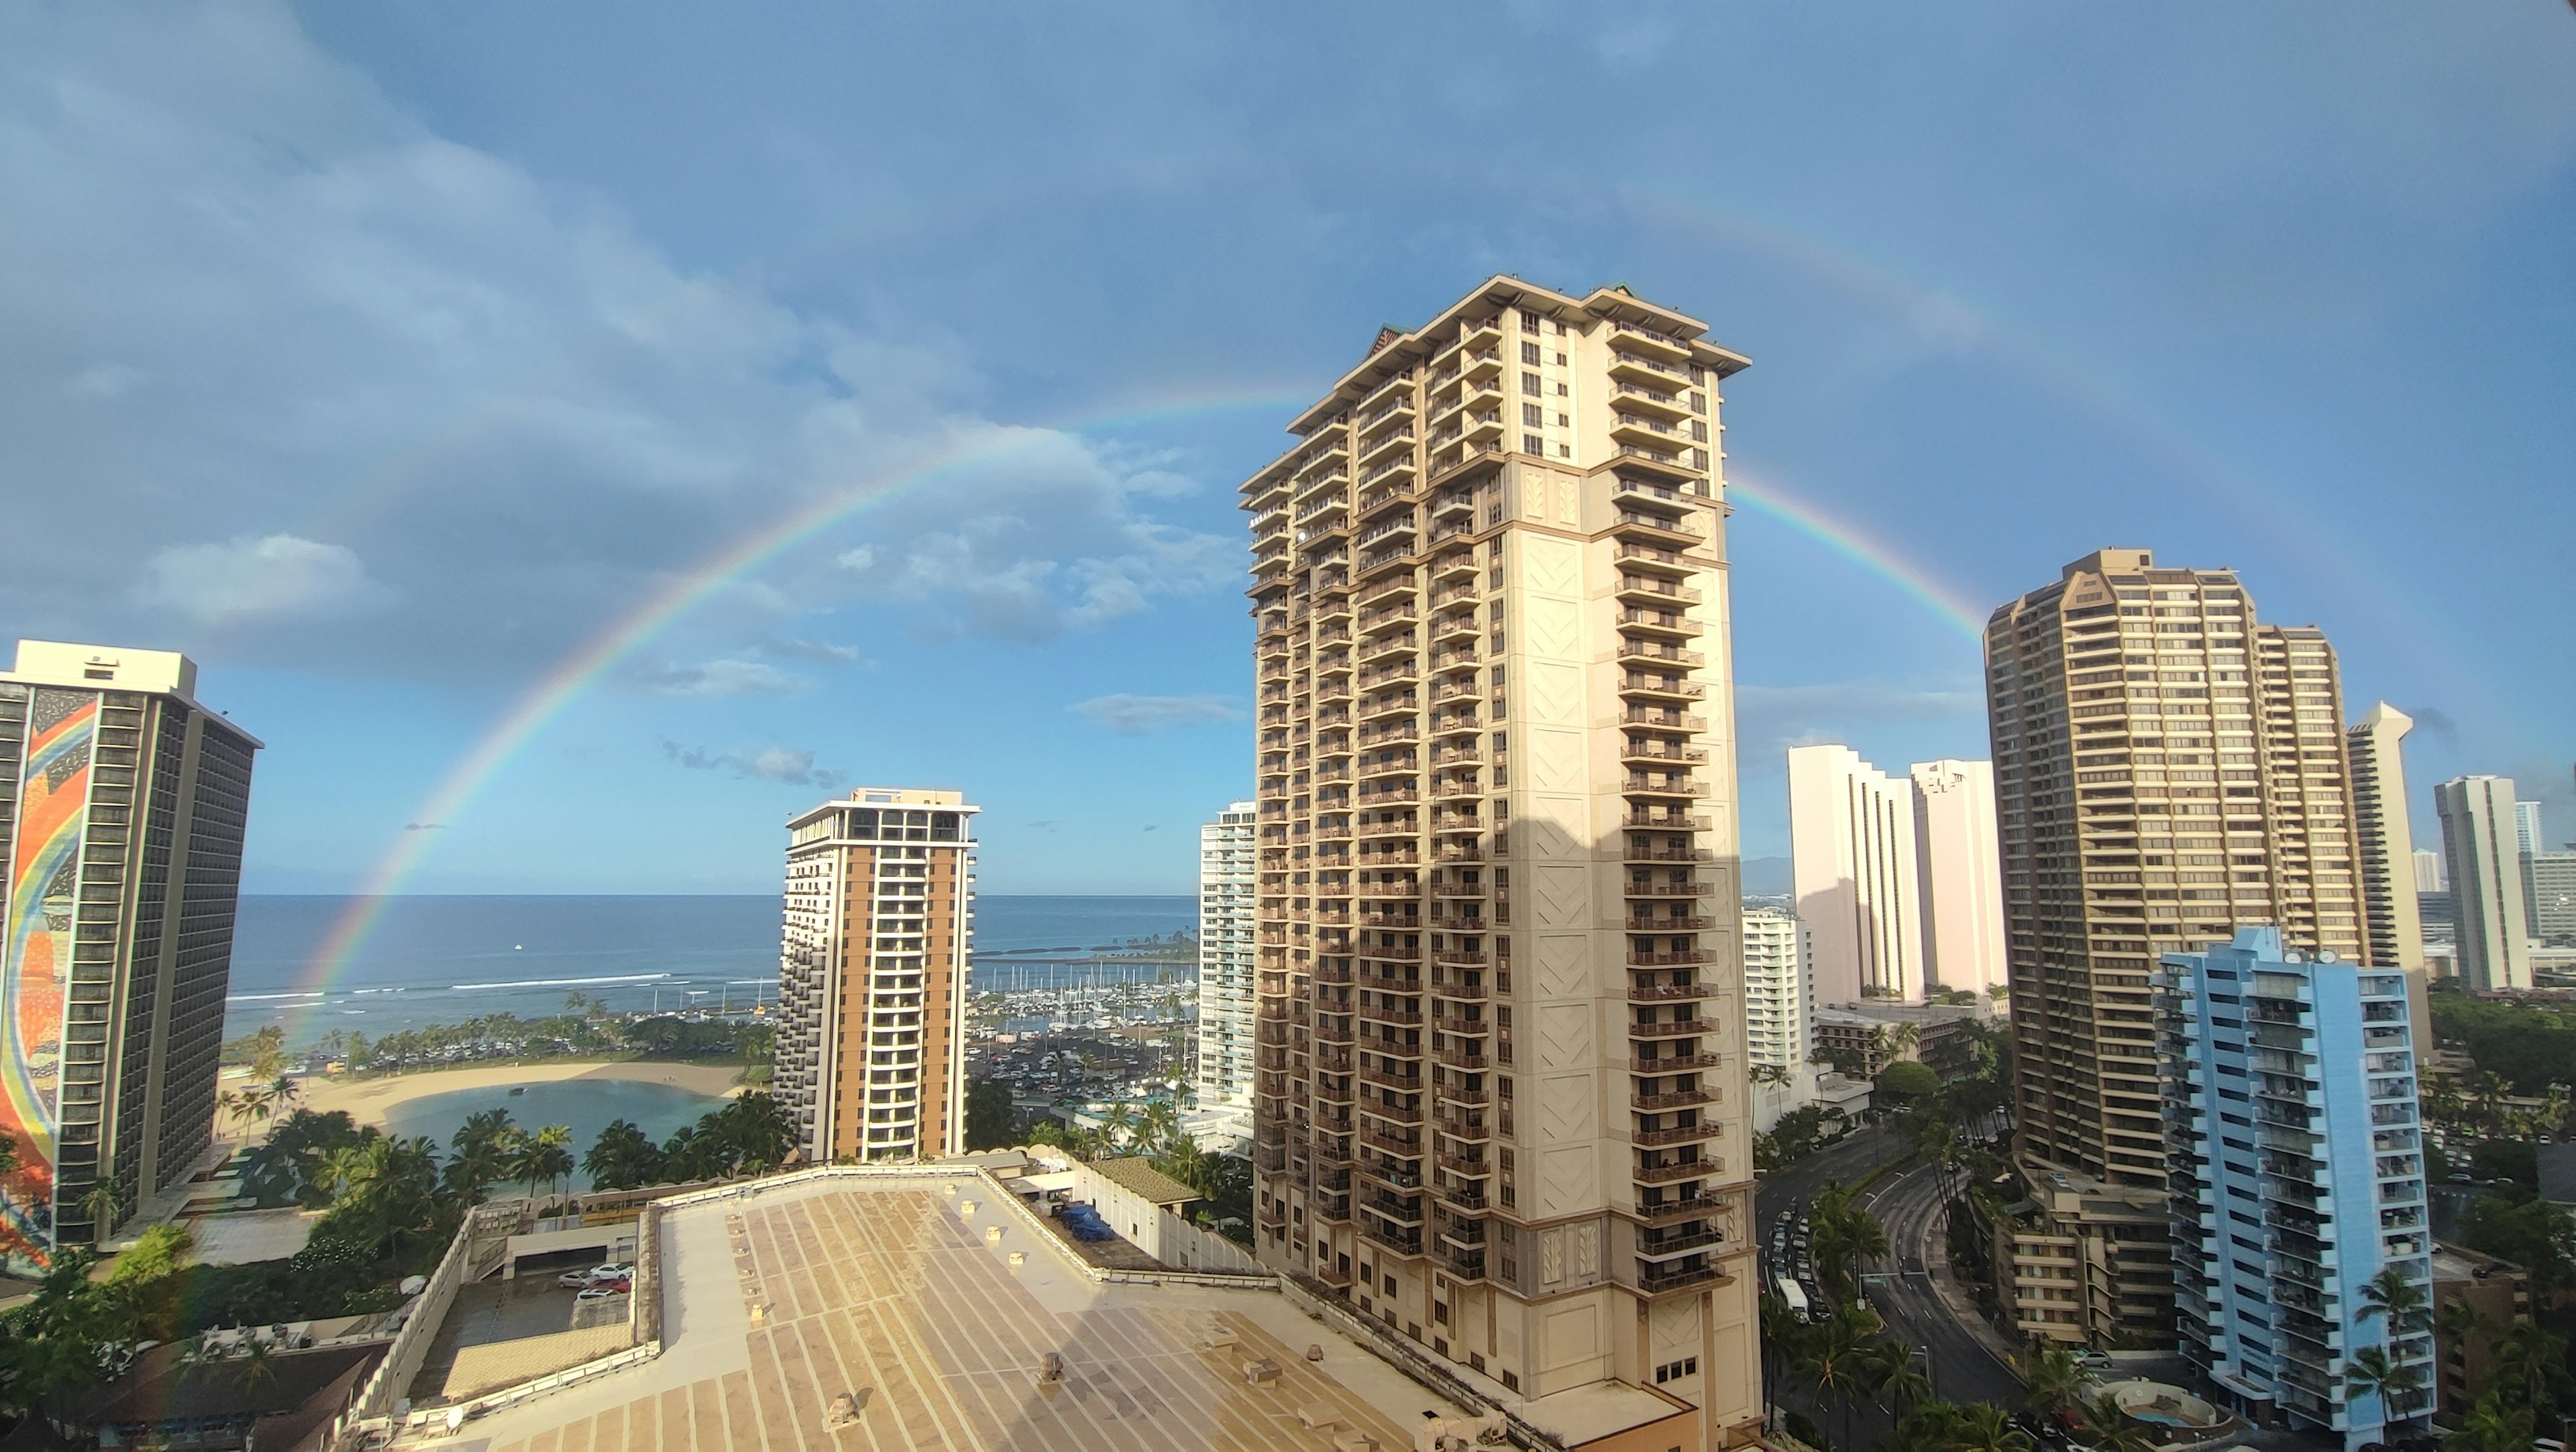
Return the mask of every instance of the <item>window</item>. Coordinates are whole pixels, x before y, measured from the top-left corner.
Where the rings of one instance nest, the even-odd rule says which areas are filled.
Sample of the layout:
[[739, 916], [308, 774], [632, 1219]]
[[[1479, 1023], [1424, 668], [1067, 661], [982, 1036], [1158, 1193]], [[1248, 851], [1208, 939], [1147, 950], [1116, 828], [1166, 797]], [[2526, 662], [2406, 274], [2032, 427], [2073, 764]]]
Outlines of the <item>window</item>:
[[1568, 354], [1562, 350], [1558, 350], [1555, 354], [1555, 362], [1560, 366], [1566, 365], [1568, 361]]
[[1653, 1376], [1658, 1385], [1697, 1375], [1697, 1358], [1693, 1356], [1657, 1366]]
[[1557, 420], [1559, 426], [1570, 426], [1570, 414], [1563, 412], [1559, 412]]
[[1537, 373], [1524, 372], [1522, 376], [1522, 391], [1528, 394], [1536, 395], [1542, 392], [1542, 380]]
[[1543, 411], [1537, 403], [1524, 403], [1524, 423], [1526, 427], [1537, 428], [1543, 425]]
[[1535, 333], [1541, 330], [1541, 319], [1535, 311], [1523, 309], [1519, 314], [1521, 326], [1523, 330]]
[[1540, 347], [1535, 341], [1524, 341], [1521, 346], [1521, 358], [1524, 365], [1535, 366], [1542, 362]]
[[1545, 451], [1544, 441], [1536, 434], [1525, 435], [1523, 452], [1530, 454], [1543, 456]]

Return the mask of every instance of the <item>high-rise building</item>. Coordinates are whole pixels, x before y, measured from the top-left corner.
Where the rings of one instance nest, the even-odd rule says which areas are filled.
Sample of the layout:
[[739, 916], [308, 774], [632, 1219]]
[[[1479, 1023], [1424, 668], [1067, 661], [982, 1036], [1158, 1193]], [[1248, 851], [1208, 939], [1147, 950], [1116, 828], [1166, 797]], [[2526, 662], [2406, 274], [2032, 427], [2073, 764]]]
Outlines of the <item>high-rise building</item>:
[[2347, 732], [2355, 846], [2367, 962], [2376, 967], [2421, 968], [2425, 958], [2418, 898], [2421, 854], [2413, 852], [2401, 743], [2413, 725], [2412, 718], [2381, 701]]
[[1815, 988], [1819, 1003], [1848, 1004], [1867, 998], [1919, 1003], [1925, 984], [1922, 887], [1912, 783], [1879, 771], [1846, 745], [1793, 746], [1787, 753], [1793, 887], [1798, 915], [1813, 933]]
[[1811, 1057], [1814, 1012], [1811, 934], [1802, 920], [1792, 914], [1769, 908], [1746, 908], [1741, 912], [1744, 965], [1744, 1007], [1747, 1062], [1753, 1067], [1795, 1071], [1807, 1065]]
[[[2392, 1267], [2431, 1303], [2431, 1247], [2408, 976], [2285, 949], [2279, 929], [2259, 926], [2204, 954], [2165, 954], [2157, 978], [2156, 1022], [2165, 1056], [2178, 1329], [2183, 1348], [2243, 1414], [2337, 1435], [2353, 1450], [2385, 1440], [2387, 1424], [2420, 1416], [2434, 1380], [2432, 1330], [2372, 1315], [2364, 1287]], [[2421, 1388], [2394, 1406], [2346, 1376], [2346, 1366], [2366, 1347], [2378, 1347]]]
[[902, 1159], [964, 1152], [964, 1047], [971, 964], [975, 808], [952, 790], [862, 788], [792, 818], [786, 870], [774, 1090], [803, 1133], [804, 1153], [814, 1161]]
[[2437, 785], [2434, 800], [2441, 823], [2447, 876], [2452, 886], [2453, 932], [2459, 974], [2473, 991], [2530, 988], [2532, 983], [2522, 871], [2516, 829], [2513, 781], [2498, 776], [2463, 776]]
[[2412, 853], [2415, 888], [2419, 894], [2446, 892], [2448, 885], [2441, 853], [2429, 849], [2417, 848]]
[[1255, 975], [1255, 872], [1256, 802], [1231, 803], [1215, 821], [1200, 826], [1197, 1100], [1200, 1107], [1250, 1106], [1253, 1082], [1256, 990]]
[[2233, 572], [2159, 567], [2145, 550], [2103, 550], [2066, 566], [2059, 581], [1999, 608], [1988, 623], [1986, 655], [2006, 902], [2022, 1172], [2051, 1216], [2046, 1235], [2086, 1242], [2085, 1262], [2115, 1271], [2088, 1291], [2078, 1324], [2088, 1339], [2169, 1337], [2172, 1298], [2160, 1226], [2166, 1164], [2149, 981], [2158, 955], [2233, 937], [2237, 924], [2271, 922], [2301, 952], [2359, 956], [2362, 940], [2335, 655], [2315, 628], [2261, 625]]
[[1951, 990], [1981, 993], [2008, 980], [1992, 762], [1943, 759], [1911, 766], [1927, 981]]
[[[196, 665], [175, 653], [20, 640], [13, 671], [0, 675], [0, 842], [7, 845], [7, 896], [0, 904], [0, 976], [10, 1027], [0, 1125], [16, 1144], [16, 1167], [0, 1185], [0, 1268], [26, 1277], [47, 1267], [59, 1247], [102, 1241], [144, 1199], [188, 1179], [212, 1147], [218, 1068], [255, 739], [194, 700]], [[101, 1225], [99, 1187], [110, 1187], [120, 1209]]]
[[1538, 1403], [1581, 1387], [1649, 1386], [1698, 1406], [1708, 1447], [1743, 1438], [1761, 1420], [1740, 944], [1733, 905], [1740, 895], [1718, 414], [1720, 382], [1746, 361], [1708, 342], [1703, 323], [1613, 287], [1579, 297], [1496, 276], [1416, 331], [1382, 330], [1356, 367], [1290, 425], [1297, 443], [1247, 482], [1259, 694], [1260, 930], [1255, 1212], [1261, 1258], [1334, 1288], [1357, 1313]]
[[2535, 801], [2517, 800], [2512, 804], [2516, 850], [2519, 854], [2528, 855], [2547, 849], [2542, 826], [2542, 803]]
[[2551, 947], [2576, 947], [2576, 850], [2543, 851], [2524, 858], [2526, 904], [2532, 935]]

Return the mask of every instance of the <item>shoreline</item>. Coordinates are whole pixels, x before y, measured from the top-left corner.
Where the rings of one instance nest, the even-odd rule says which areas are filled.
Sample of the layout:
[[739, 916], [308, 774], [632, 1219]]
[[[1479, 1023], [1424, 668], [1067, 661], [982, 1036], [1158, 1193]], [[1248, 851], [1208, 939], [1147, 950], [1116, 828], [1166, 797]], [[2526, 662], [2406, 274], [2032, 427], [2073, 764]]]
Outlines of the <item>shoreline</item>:
[[322, 1076], [304, 1076], [296, 1107], [322, 1114], [344, 1109], [361, 1125], [384, 1126], [389, 1110], [413, 1100], [456, 1091], [592, 1079], [668, 1084], [713, 1098], [730, 1099], [750, 1087], [736, 1082], [742, 1070], [740, 1065], [637, 1060], [502, 1065], [471, 1065], [391, 1074], [373, 1078], [337, 1080]]

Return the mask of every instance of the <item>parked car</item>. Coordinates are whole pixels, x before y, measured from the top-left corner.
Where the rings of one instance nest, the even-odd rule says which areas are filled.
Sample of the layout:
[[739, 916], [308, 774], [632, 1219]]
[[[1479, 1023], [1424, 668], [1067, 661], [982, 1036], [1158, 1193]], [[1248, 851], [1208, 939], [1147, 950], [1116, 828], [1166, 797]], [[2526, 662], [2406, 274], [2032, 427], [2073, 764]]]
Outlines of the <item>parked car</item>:
[[628, 1294], [628, 1287], [623, 1283], [607, 1285], [595, 1285], [580, 1292], [576, 1300], [586, 1302], [603, 1300]]
[[587, 1288], [593, 1284], [592, 1273], [588, 1270], [574, 1270], [559, 1275], [556, 1280], [557, 1287], [579, 1290]]

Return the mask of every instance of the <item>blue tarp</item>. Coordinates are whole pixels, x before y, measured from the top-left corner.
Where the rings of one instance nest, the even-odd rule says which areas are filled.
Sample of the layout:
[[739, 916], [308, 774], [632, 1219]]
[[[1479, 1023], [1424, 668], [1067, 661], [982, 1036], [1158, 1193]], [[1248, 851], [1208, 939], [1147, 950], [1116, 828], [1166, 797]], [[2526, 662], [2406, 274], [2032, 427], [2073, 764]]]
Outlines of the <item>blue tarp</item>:
[[1101, 1220], [1092, 1206], [1085, 1204], [1067, 1204], [1060, 1209], [1059, 1216], [1078, 1241], [1095, 1242], [1116, 1238], [1115, 1232]]

